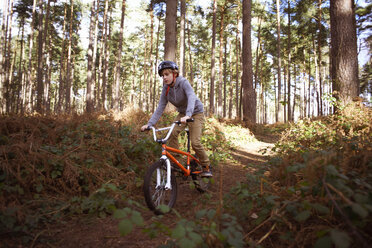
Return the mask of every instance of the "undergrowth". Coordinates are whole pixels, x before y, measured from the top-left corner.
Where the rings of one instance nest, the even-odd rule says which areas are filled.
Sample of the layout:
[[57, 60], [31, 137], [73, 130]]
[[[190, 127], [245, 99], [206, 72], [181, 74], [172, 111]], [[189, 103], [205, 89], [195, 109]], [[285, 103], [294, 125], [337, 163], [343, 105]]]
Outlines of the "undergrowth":
[[362, 106], [355, 104], [341, 109], [336, 115], [310, 120], [303, 120], [297, 123], [293, 123], [283, 134], [282, 138], [275, 146], [276, 155], [267, 166], [256, 174], [247, 177], [247, 182], [237, 185], [227, 197], [229, 201], [226, 207], [243, 222], [246, 229], [245, 241], [253, 246], [262, 247], [368, 247], [371, 241], [372, 209], [372, 153], [371, 110]]
[[[127, 201], [143, 201], [142, 193], [143, 175], [147, 166], [159, 158], [160, 146], [152, 140], [152, 134], [140, 132], [140, 127], [148, 121], [149, 115], [137, 110], [129, 109], [123, 112], [88, 115], [45, 116], [1, 116], [0, 121], [0, 237], [13, 238], [26, 244], [38, 238], [38, 230], [45, 228], [50, 224], [72, 215], [94, 215], [101, 217], [112, 214], [116, 209], [127, 205]], [[220, 161], [228, 157], [228, 149], [231, 145], [222, 133], [223, 127], [212, 119], [207, 119], [202, 140], [213, 163], [217, 166]], [[168, 112], [164, 114], [157, 126], [169, 125], [174, 118], [174, 114]], [[180, 142], [185, 141], [180, 136]]]

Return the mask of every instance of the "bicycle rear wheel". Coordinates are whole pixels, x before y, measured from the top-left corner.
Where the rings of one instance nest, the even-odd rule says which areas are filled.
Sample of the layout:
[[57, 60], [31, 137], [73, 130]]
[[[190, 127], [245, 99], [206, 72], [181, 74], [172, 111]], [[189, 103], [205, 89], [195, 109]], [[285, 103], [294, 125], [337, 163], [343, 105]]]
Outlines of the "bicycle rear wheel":
[[[155, 214], [164, 214], [160, 208], [161, 205], [165, 205], [172, 209], [176, 201], [177, 195], [177, 187], [176, 178], [173, 173], [173, 170], [171, 173], [171, 189], [165, 189], [167, 178], [167, 170], [165, 161], [161, 160], [151, 165], [147, 171], [144, 178], [144, 195], [146, 203], [150, 210], [154, 211]], [[159, 178], [159, 185], [157, 185], [157, 181]]]
[[191, 161], [190, 166], [192, 171], [191, 172], [191, 176], [196, 189], [200, 192], [202, 193], [206, 192], [209, 188], [211, 184], [211, 178], [201, 177], [200, 173], [201, 171], [201, 166], [196, 163], [195, 161]]

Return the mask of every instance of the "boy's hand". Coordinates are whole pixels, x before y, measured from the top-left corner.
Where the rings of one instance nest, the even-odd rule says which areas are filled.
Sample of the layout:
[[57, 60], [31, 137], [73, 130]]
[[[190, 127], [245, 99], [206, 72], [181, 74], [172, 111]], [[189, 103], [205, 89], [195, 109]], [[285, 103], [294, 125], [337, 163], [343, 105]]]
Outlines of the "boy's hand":
[[186, 123], [187, 120], [191, 118], [192, 117], [186, 116], [185, 116], [180, 119], [181, 123]]
[[141, 131], [144, 132], [148, 127], [148, 125], [145, 125], [141, 127]]

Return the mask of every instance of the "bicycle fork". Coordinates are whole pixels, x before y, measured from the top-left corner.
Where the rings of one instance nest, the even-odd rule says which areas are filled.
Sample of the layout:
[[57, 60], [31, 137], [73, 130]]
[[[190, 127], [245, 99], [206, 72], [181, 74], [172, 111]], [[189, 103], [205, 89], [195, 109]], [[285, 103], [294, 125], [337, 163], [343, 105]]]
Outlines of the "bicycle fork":
[[[172, 189], [171, 180], [171, 164], [169, 158], [167, 156], [163, 155], [160, 159], [166, 162], [167, 169], [166, 182], [165, 186], [165, 190], [170, 190]], [[162, 183], [162, 177], [161, 173], [162, 173], [160, 169], [158, 167], [157, 172], [157, 183], [156, 188], [161, 187]]]

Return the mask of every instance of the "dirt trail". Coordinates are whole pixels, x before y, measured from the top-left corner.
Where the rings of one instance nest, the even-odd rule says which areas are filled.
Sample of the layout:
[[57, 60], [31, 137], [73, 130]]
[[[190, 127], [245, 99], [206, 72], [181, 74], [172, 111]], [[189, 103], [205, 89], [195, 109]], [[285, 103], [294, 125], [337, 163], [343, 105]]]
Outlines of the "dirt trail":
[[[214, 169], [214, 175], [215, 183], [208, 194], [200, 194], [196, 190], [189, 187], [190, 181], [183, 181], [182, 178], [176, 178], [179, 185], [177, 202], [174, 208], [184, 217], [193, 217], [195, 212], [199, 209], [216, 209], [220, 195], [220, 184], [222, 181], [222, 194], [226, 193], [239, 182], [244, 181], [247, 173], [253, 173], [256, 168], [267, 161], [267, 157], [263, 156], [261, 150], [274, 145], [272, 139], [266, 142], [260, 141], [249, 143], [244, 147], [237, 149], [232, 152], [233, 159], [219, 165], [219, 167]], [[42, 234], [46, 240], [50, 240], [49, 245], [44, 247], [142, 247], [156, 247], [166, 242], [167, 237], [157, 237], [152, 239], [138, 227], [125, 237], [121, 237], [118, 231], [118, 221], [110, 217], [103, 219], [81, 219], [70, 221], [60, 226], [53, 228], [53, 230]], [[162, 223], [172, 227], [175, 223], [179, 219], [173, 214], [169, 214], [162, 217]], [[154, 216], [151, 211], [141, 211], [147, 226], [151, 224], [154, 220]]]

